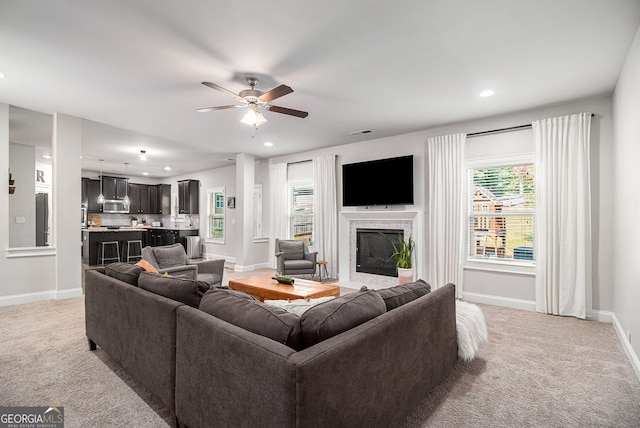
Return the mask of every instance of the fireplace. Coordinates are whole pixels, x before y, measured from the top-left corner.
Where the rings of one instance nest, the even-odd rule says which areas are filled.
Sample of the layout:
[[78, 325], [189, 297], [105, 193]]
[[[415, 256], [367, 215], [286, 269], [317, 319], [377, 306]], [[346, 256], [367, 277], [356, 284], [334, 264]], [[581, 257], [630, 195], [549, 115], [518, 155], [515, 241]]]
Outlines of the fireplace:
[[399, 237], [403, 237], [404, 233], [403, 229], [368, 229], [358, 228], [356, 231], [356, 272], [366, 273], [386, 276], [397, 277], [396, 263], [393, 254], [394, 251], [393, 244], [397, 244]]

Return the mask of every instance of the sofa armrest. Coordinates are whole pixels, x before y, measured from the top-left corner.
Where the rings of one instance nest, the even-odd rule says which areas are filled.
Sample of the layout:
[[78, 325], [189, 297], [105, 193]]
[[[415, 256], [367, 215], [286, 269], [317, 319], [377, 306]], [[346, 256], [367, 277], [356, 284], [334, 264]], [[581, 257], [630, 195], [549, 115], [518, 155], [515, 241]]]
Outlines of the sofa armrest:
[[177, 266], [164, 269], [158, 269], [158, 273], [162, 274], [167, 273], [172, 276], [178, 276], [180, 275], [185, 276], [189, 279], [197, 279], [197, 266], [193, 265], [185, 265], [183, 266]]
[[[400, 426], [405, 418], [451, 370], [457, 361], [455, 306], [455, 289], [453, 285], [447, 285], [343, 333], [294, 354], [289, 359], [297, 365], [298, 409], [305, 409], [298, 414], [297, 426]], [[357, 401], [357, 405], [344, 406], [339, 403], [354, 403], [354, 397], [367, 397]], [[340, 409], [334, 412], [327, 412], [327, 409]]]
[[175, 352], [176, 309], [184, 304], [122, 282], [92, 269], [86, 269], [85, 274], [85, 325], [87, 337], [91, 343], [96, 344], [106, 352], [135, 379], [161, 400], [169, 410], [175, 409]]
[[313, 262], [315, 265], [317, 257], [317, 252], [307, 252], [309, 253], [305, 253], [305, 260], [307, 260]]
[[189, 265], [193, 265], [197, 267], [197, 273], [202, 273], [217, 274], [222, 278], [224, 272], [224, 268], [225, 260], [223, 259], [217, 259], [215, 260], [208, 260], [196, 262], [189, 262]]
[[252, 427], [296, 427], [296, 384], [295, 367], [288, 359], [295, 351], [285, 345], [230, 324], [199, 310], [190, 307], [185, 310], [179, 309], [177, 313], [176, 402], [176, 415], [182, 424], [190, 426]]

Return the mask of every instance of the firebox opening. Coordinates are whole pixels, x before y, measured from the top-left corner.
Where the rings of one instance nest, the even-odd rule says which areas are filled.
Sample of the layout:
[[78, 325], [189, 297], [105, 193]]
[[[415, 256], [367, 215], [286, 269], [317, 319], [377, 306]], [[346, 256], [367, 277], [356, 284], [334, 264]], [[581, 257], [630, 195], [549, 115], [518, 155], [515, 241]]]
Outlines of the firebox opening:
[[399, 229], [363, 229], [357, 228], [356, 233], [357, 244], [356, 253], [356, 272], [367, 273], [388, 276], [397, 277], [396, 263], [393, 254], [394, 251], [393, 244], [397, 245], [399, 237], [403, 237], [403, 230]]

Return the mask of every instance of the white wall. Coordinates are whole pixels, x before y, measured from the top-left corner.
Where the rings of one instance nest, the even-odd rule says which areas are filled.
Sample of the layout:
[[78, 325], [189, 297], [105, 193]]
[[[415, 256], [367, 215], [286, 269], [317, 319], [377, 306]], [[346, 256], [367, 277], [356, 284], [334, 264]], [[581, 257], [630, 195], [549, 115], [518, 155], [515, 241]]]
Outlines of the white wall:
[[[35, 250], [31, 249], [11, 248], [9, 244], [9, 209], [8, 174], [0, 174], [0, 185], [4, 191], [0, 192], [0, 270], [3, 276], [0, 291], [0, 306], [46, 299], [81, 296], [80, 249], [80, 234], [77, 221], [78, 202], [80, 197], [80, 172], [79, 157], [80, 149], [76, 143], [80, 137], [79, 127], [64, 127], [69, 133], [61, 134], [54, 149], [53, 215], [59, 237], [54, 236], [53, 247], [42, 247]], [[9, 171], [9, 105], [0, 103], [0, 171]], [[74, 118], [66, 117], [73, 123]], [[35, 181], [32, 174], [31, 182]]]
[[636, 371], [640, 378], [640, 367], [637, 366], [640, 353], [640, 270], [638, 242], [640, 242], [640, 229], [638, 222], [640, 211], [640, 202], [638, 186], [638, 172], [640, 164], [640, 28], [628, 54], [613, 96], [614, 125], [613, 178], [613, 207], [612, 211], [613, 253], [613, 310], [625, 337], [631, 335], [630, 343], [635, 353]]

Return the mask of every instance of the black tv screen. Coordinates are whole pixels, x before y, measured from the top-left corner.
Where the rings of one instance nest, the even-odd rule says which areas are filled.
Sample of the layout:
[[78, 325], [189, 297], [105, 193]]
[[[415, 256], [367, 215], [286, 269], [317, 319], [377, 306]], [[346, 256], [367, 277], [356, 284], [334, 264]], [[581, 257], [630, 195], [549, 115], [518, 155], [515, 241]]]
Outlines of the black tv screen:
[[342, 165], [343, 201], [343, 206], [399, 205], [414, 204], [413, 163], [413, 155], [383, 159]]

